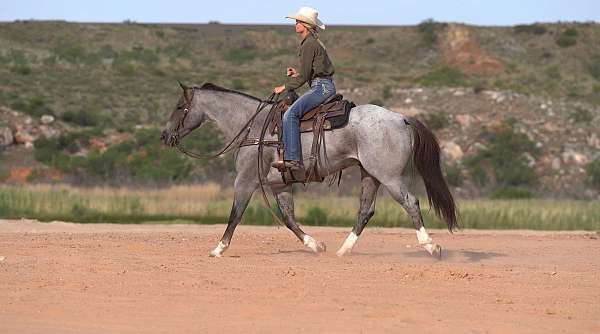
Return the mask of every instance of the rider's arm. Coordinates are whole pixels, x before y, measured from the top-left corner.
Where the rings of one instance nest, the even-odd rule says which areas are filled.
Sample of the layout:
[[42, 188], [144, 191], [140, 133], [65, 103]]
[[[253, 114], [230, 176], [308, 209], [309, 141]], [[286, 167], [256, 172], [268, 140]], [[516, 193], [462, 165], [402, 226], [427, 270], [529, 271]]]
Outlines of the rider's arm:
[[294, 90], [300, 87], [305, 83], [311, 79], [313, 60], [315, 55], [316, 49], [316, 41], [312, 38], [307, 38], [300, 48], [300, 65], [297, 77], [289, 77], [285, 85], [287, 91]]

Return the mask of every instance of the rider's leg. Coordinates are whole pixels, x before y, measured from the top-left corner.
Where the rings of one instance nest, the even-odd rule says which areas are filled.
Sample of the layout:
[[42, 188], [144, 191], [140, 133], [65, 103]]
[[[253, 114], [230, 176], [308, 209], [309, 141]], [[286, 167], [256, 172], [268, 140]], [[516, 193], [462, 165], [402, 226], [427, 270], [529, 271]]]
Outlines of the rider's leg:
[[300, 120], [304, 114], [320, 104], [335, 93], [335, 88], [331, 80], [314, 79], [312, 83], [311, 89], [304, 94], [293, 103], [286, 112], [283, 117], [283, 131], [284, 155], [284, 160], [291, 161], [302, 161], [302, 150], [300, 140]]

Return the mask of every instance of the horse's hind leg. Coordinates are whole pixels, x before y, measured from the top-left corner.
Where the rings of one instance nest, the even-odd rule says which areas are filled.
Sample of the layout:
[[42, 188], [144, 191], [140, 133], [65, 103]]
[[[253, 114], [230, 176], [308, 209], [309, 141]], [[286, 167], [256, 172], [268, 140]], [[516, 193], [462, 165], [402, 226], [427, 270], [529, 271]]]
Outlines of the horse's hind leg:
[[420, 210], [419, 201], [417, 197], [410, 193], [405, 185], [400, 179], [389, 184], [384, 184], [393, 198], [402, 205], [411, 218], [415, 227], [418, 241], [431, 255], [441, 259], [441, 247], [433, 242], [432, 238], [429, 236], [425, 228]]
[[339, 257], [351, 251], [367, 223], [374, 214], [375, 210], [375, 201], [380, 184], [380, 182], [361, 168], [361, 187], [360, 206], [357, 220], [353, 229], [341, 247], [336, 253]]
[[322, 242], [318, 242], [312, 237], [304, 232], [298, 225], [295, 220], [294, 205], [291, 185], [282, 185], [277, 187], [273, 186], [272, 189], [278, 205], [283, 215], [285, 225], [295, 234], [297, 238], [303, 242], [303, 244], [316, 253], [325, 251], [327, 246]]

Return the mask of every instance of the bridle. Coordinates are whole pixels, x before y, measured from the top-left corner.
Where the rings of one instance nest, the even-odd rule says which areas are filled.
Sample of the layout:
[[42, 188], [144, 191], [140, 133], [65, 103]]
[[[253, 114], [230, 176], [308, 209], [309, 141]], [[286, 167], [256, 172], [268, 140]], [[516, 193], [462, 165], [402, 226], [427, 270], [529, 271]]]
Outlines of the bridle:
[[[248, 139], [254, 119], [269, 105], [274, 106], [277, 104], [279, 94], [272, 93], [267, 99], [261, 100], [255, 112], [235, 136], [231, 139], [227, 145], [217, 153], [205, 155], [192, 152], [185, 148], [183, 146], [179, 139], [179, 130], [184, 127], [185, 120], [191, 109], [195, 92], [198, 87], [194, 86], [190, 88], [192, 92], [188, 100], [187, 94], [184, 94], [183, 114], [178, 123], [174, 131], [171, 135], [176, 148], [185, 155], [197, 159], [209, 159], [216, 158], [232, 150], [242, 147], [262, 144], [266, 144], [270, 146], [274, 146], [280, 143], [276, 141], [266, 141], [262, 140], [262, 136], [260, 139]], [[232, 145], [241, 138], [238, 145]]]
[[[262, 159], [264, 146], [273, 146], [278, 147], [282, 144], [278, 141], [268, 141], [264, 140], [270, 120], [272, 119], [279, 101], [278, 98], [280, 94], [271, 93], [267, 99], [261, 100], [255, 112], [235, 136], [230, 141], [225, 147], [215, 154], [204, 155], [195, 153], [188, 150], [183, 147], [179, 139], [179, 131], [184, 125], [185, 120], [191, 109], [195, 92], [198, 87], [191, 87], [192, 92], [191, 97], [187, 100], [187, 94], [184, 93], [184, 99], [183, 114], [179, 121], [175, 130], [175, 134], [172, 135], [175, 145], [179, 151], [188, 156], [197, 159], [211, 159], [216, 158], [232, 150], [246, 146], [251, 146], [258, 145], [258, 173], [259, 183], [264, 201], [274, 220], [281, 225], [285, 225], [271, 206], [264, 188], [262, 171], [264, 164], [264, 160]], [[261, 130], [259, 139], [247, 139], [255, 119], [268, 105], [272, 105]], [[238, 145], [232, 145], [240, 138]]]

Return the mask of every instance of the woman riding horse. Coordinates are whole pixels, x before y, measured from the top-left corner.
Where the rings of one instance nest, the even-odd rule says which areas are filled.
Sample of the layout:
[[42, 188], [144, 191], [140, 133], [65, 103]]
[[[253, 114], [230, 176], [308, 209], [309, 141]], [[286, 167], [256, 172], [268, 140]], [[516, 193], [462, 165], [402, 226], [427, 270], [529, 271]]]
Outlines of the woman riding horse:
[[318, 13], [315, 9], [308, 7], [301, 7], [297, 13], [285, 18], [296, 19], [295, 30], [302, 40], [299, 49], [299, 71], [292, 67], [287, 68], [287, 74], [289, 78], [285, 84], [274, 88], [274, 92], [278, 94], [288, 91], [294, 91], [308, 82], [310, 87], [308, 91], [294, 102], [283, 116], [283, 132], [284, 160], [274, 162], [271, 166], [280, 169], [303, 170], [302, 157], [302, 151], [300, 139], [300, 120], [304, 114], [322, 103], [336, 93], [333, 81], [334, 67], [323, 44], [320, 40], [317, 28], [325, 30], [325, 26], [318, 18]]

